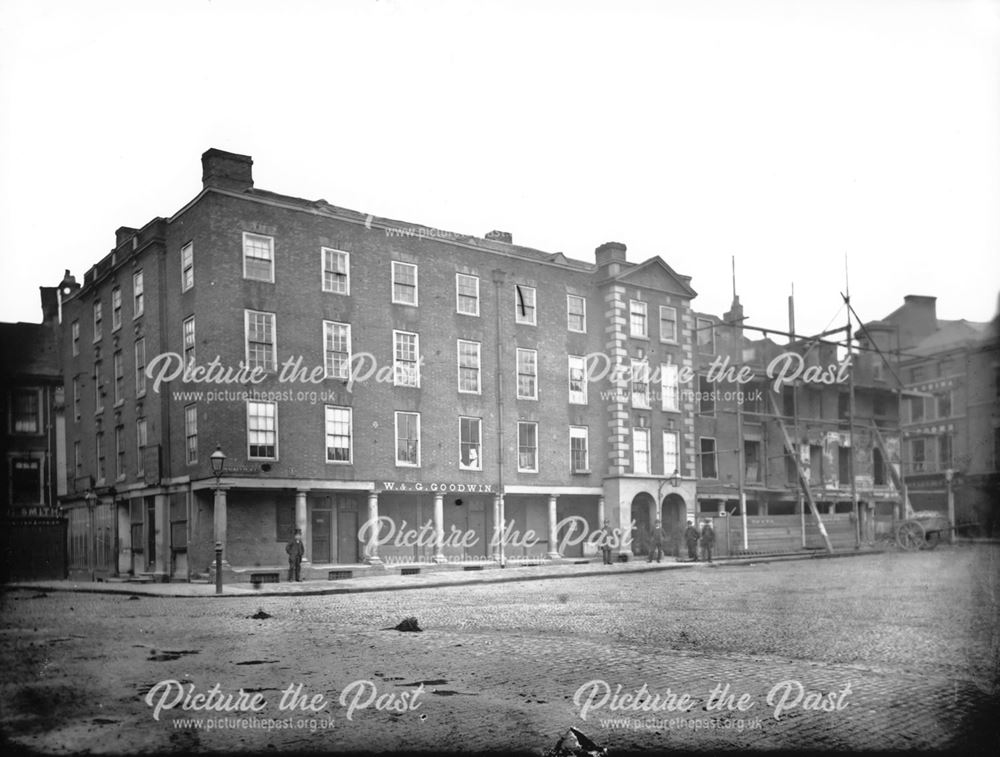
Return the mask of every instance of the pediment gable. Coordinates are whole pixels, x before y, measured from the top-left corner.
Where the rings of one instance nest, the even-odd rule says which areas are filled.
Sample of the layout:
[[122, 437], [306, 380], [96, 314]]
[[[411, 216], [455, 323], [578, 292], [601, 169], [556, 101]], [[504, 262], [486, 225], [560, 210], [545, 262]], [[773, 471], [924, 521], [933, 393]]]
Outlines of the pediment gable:
[[614, 276], [611, 280], [631, 286], [636, 286], [687, 298], [694, 298], [697, 294], [690, 285], [691, 277], [680, 275], [661, 259], [657, 256]]

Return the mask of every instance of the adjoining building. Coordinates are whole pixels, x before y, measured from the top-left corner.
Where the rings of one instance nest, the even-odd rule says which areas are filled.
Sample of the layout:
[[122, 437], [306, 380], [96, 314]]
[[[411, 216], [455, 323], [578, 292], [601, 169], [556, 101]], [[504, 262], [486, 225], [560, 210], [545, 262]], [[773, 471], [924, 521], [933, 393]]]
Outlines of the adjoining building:
[[[211, 149], [202, 156], [203, 189], [173, 215], [116, 231], [116, 245], [61, 302], [70, 489], [63, 501], [76, 534], [74, 513], [88, 509], [113, 531], [113, 547], [94, 574], [183, 580], [208, 576], [219, 541], [229, 579], [275, 580], [285, 562], [284, 545], [299, 528], [306, 544], [306, 576], [337, 577], [349, 566], [586, 557], [596, 550], [586, 539], [606, 520], [623, 535], [661, 518], [674, 533], [695, 513], [696, 440], [692, 399], [681, 396], [677, 371], [692, 366], [691, 282], [658, 257], [629, 264], [623, 243], [602, 244], [590, 263], [517, 245], [502, 231], [477, 239], [254, 188], [250, 157]], [[221, 477], [213, 475], [211, 456], [217, 449], [226, 456]], [[385, 527], [377, 535], [361, 526], [380, 517]], [[614, 550], [626, 560], [634, 553], [627, 542]]]
[[903, 472], [910, 503], [915, 510], [932, 510], [953, 515], [960, 533], [996, 534], [1000, 526], [1000, 387], [1000, 345], [997, 319], [990, 323], [937, 319], [935, 296], [906, 295], [903, 305], [882, 319], [865, 325], [870, 337], [864, 344], [878, 348], [885, 358], [877, 380], [902, 393]]

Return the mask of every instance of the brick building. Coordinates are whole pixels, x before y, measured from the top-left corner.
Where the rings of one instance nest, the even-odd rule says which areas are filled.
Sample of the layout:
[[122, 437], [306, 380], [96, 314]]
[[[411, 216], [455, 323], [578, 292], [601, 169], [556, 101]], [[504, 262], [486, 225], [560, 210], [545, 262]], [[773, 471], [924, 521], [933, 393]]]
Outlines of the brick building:
[[[227, 574], [236, 580], [275, 573], [285, 562], [284, 546], [296, 528], [303, 530], [309, 576], [326, 577], [353, 566], [499, 559], [500, 523], [507, 524], [504, 560], [587, 556], [595, 550], [581, 539], [606, 519], [621, 532], [642, 534], [658, 516], [673, 534], [694, 514], [696, 437], [693, 401], [682, 394], [677, 372], [693, 365], [691, 283], [657, 256], [637, 265], [626, 261], [624, 244], [598, 246], [592, 263], [518, 246], [503, 231], [476, 238], [386, 219], [254, 188], [251, 158], [212, 149], [203, 154], [203, 190], [172, 216], [117, 230], [115, 248], [85, 274], [82, 287], [64, 297], [62, 323], [70, 490], [63, 502], [70, 518], [72, 562], [87, 509], [106, 534], [96, 575], [127, 575], [183, 580], [209, 574], [216, 540], [222, 543]], [[212, 474], [210, 456], [219, 447], [227, 457], [220, 480]], [[379, 539], [359, 527], [377, 517], [385, 520]], [[426, 524], [443, 545], [411, 537]], [[586, 381], [586, 366], [600, 373]]]
[[987, 323], [936, 318], [936, 297], [907, 295], [902, 306], [879, 321], [867, 324], [871, 344], [877, 345], [887, 357], [878, 379], [902, 393], [903, 471], [910, 502], [915, 509], [947, 512], [950, 489], [956, 524], [972, 524], [985, 533], [995, 533], [1000, 525], [1000, 478], [997, 465], [1000, 458], [1000, 361], [997, 320]]

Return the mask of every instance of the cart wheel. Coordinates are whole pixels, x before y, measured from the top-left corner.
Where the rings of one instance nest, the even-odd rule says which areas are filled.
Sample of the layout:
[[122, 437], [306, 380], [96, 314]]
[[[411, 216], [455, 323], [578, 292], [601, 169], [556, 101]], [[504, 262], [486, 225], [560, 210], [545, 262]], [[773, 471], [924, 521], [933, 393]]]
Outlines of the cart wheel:
[[923, 548], [929, 550], [936, 548], [941, 540], [941, 531], [933, 531], [927, 533], [925, 543]]
[[903, 523], [897, 528], [896, 539], [898, 545], [903, 549], [909, 551], [915, 551], [920, 549], [924, 546], [925, 538], [923, 527], [917, 521], [908, 521]]

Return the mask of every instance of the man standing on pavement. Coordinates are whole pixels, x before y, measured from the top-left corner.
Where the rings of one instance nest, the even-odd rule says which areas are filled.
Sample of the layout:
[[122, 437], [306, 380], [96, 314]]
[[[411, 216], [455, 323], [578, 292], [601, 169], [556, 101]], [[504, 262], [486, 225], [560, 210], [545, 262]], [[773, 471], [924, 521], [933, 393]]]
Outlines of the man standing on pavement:
[[701, 542], [706, 560], [710, 563], [712, 562], [712, 552], [715, 542], [715, 533], [710, 521], [711, 520], [705, 519], [701, 531]]
[[657, 519], [654, 527], [651, 532], [650, 539], [650, 549], [648, 562], [652, 562], [655, 554], [656, 562], [661, 562], [666, 535], [661, 526], [661, 521]]
[[610, 543], [613, 536], [609, 521], [605, 519], [601, 532], [600, 542], [599, 544], [603, 558], [603, 564], [608, 565], [612, 564], [611, 554], [612, 550]]
[[698, 530], [694, 525], [692, 520], [688, 520], [684, 535], [689, 560], [694, 561], [698, 561], [697, 552], [697, 545], [700, 537]]
[[300, 572], [301, 570], [301, 562], [304, 555], [304, 546], [302, 542], [302, 534], [301, 529], [296, 529], [293, 539], [286, 545], [286, 552], [289, 560], [288, 581], [292, 581], [301, 582]]

